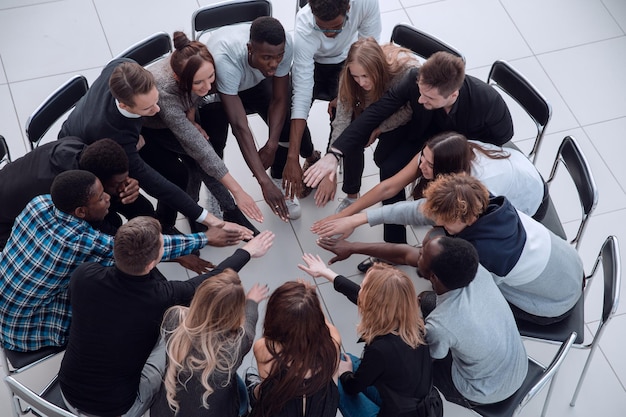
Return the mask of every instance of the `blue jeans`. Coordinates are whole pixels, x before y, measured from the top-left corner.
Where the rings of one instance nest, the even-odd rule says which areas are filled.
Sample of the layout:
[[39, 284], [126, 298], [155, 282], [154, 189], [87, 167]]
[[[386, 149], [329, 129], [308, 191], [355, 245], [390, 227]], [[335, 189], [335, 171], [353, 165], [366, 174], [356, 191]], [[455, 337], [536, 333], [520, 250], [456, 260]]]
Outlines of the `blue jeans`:
[[243, 416], [248, 413], [249, 403], [248, 395], [247, 390], [245, 383], [241, 377], [237, 373], [236, 378], [238, 388], [239, 398], [239, 411], [238, 415]]
[[[347, 394], [344, 390], [340, 381], [338, 381], [339, 396], [339, 409], [344, 417], [375, 417], [378, 415], [382, 402], [378, 390], [373, 386], [366, 387], [366, 390], [355, 395]], [[351, 354], [347, 353], [351, 358], [353, 366], [353, 373], [357, 370], [361, 361], [360, 359]]]

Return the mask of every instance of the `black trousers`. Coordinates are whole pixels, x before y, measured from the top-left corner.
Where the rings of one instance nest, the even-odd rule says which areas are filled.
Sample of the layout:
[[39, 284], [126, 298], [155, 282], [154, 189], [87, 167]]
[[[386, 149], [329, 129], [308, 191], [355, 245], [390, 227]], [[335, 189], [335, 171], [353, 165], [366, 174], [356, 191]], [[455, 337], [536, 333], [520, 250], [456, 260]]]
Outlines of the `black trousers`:
[[[235, 208], [234, 200], [226, 187], [213, 177], [207, 174], [201, 169], [193, 158], [186, 153], [171, 130], [167, 129], [152, 129], [143, 127], [142, 134], [146, 142], [145, 146], [140, 150], [140, 154], [144, 161], [171, 182], [187, 192], [194, 201], [198, 201], [200, 185], [203, 181], [218, 202], [223, 211], [231, 210]], [[156, 216], [164, 226], [174, 226], [177, 215], [177, 211], [165, 203], [160, 201], [157, 203]]]
[[[202, 106], [199, 112], [201, 122], [200, 123], [210, 137], [210, 141], [218, 155], [222, 158], [226, 145], [229, 124], [227, 116], [220, 101]], [[269, 119], [269, 108], [272, 95], [272, 80], [268, 78], [252, 88], [239, 92], [238, 96], [241, 100], [247, 114], [258, 114], [267, 124]], [[289, 136], [291, 120], [289, 108], [279, 139], [280, 144], [276, 152], [274, 162], [271, 168], [271, 174], [273, 178], [282, 178], [282, 173], [287, 160]], [[306, 127], [301, 141], [300, 154], [304, 159], [311, 156], [314, 150], [309, 129]]]

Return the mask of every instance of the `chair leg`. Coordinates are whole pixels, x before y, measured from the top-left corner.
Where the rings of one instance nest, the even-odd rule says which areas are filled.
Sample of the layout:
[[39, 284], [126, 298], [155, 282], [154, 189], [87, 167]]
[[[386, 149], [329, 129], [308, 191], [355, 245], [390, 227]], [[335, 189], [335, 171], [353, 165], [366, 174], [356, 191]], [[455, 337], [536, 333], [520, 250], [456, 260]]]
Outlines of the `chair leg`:
[[556, 379], [558, 375], [558, 373], [557, 372], [552, 378], [549, 385], [545, 401], [544, 400], [544, 405], [542, 410], [541, 417], [545, 417], [547, 412], [548, 407], [551, 397]]
[[585, 379], [588, 369], [595, 352], [598, 345], [597, 341], [598, 337], [596, 337], [590, 351], [587, 359], [584, 366], [571, 401], [570, 404], [571, 407], [574, 407], [584, 379]]

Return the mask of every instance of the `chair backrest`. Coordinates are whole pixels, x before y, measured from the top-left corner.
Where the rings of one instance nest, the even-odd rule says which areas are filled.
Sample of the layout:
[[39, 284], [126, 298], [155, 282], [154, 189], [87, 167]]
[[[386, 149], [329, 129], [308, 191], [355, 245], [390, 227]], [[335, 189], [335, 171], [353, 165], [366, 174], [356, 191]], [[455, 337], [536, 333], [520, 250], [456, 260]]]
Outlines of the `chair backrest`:
[[393, 28], [391, 36], [391, 42], [403, 47], [408, 48], [421, 57], [428, 59], [433, 53], [441, 51], [447, 52], [456, 56], [460, 57], [465, 61], [464, 57], [458, 50], [446, 43], [431, 35], [417, 29], [407, 24], [398, 24]]
[[121, 53], [115, 58], [128, 58], [132, 59], [142, 66], [146, 66], [158, 60], [172, 51], [172, 42], [169, 34], [162, 32], [158, 32], [133, 45]]
[[590, 215], [596, 207], [598, 199], [598, 189], [589, 165], [582, 151], [573, 136], [566, 136], [560, 145], [547, 182], [549, 186], [554, 179], [560, 162], [564, 165], [569, 173], [576, 187], [581, 204], [582, 214], [582, 218], [577, 233], [570, 243], [574, 244], [578, 248], [583, 233]]
[[536, 159], [546, 127], [552, 115], [552, 109], [550, 104], [532, 83], [505, 61], [497, 60], [492, 66], [488, 76], [487, 82], [498, 87], [504, 91], [510, 96], [523, 108], [533, 121], [537, 129], [537, 133], [533, 147], [527, 156], [535, 163]]
[[5, 377], [5, 382], [9, 388], [14, 399], [19, 399], [20, 406], [22, 404], [29, 406], [26, 408], [20, 408], [19, 413], [24, 414], [31, 412], [36, 415], [51, 417], [75, 417], [76, 415], [59, 407], [43, 398], [43, 397], [28, 388], [11, 376]]
[[203, 7], [195, 11], [192, 16], [192, 34], [193, 40], [198, 40], [203, 34], [217, 28], [237, 23], [250, 22], [260, 16], [272, 16], [272, 4], [267, 0], [230, 0]]
[[0, 167], [11, 161], [10, 151], [7, 143], [5, 139], [1, 134], [0, 137]]
[[81, 75], [76, 75], [69, 80], [47, 97], [44, 101], [29, 117], [26, 124], [26, 133], [32, 149], [38, 146], [40, 141], [53, 124], [63, 115], [75, 106], [79, 99], [85, 95], [88, 89], [88, 83], [85, 77]]

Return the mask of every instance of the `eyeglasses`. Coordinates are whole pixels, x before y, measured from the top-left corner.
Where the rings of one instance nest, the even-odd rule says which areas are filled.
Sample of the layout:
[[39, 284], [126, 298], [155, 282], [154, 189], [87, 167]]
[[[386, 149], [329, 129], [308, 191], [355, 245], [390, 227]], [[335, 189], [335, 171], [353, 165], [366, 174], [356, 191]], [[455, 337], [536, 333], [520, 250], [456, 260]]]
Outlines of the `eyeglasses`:
[[318, 26], [317, 23], [314, 25], [313, 29], [319, 32], [321, 32], [325, 34], [338, 34], [342, 32], [349, 18], [348, 14], [345, 14], [344, 17], [342, 25], [340, 29], [323, 29]]

